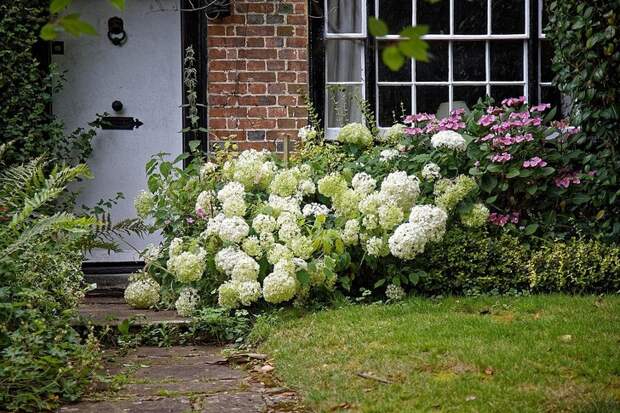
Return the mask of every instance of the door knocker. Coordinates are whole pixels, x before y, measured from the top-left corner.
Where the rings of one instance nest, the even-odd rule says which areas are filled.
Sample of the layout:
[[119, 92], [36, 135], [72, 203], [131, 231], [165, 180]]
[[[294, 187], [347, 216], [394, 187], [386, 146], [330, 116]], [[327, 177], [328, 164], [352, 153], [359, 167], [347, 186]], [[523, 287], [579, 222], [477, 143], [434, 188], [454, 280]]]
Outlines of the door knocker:
[[108, 39], [116, 46], [121, 46], [125, 43], [127, 39], [127, 35], [124, 29], [124, 24], [123, 20], [119, 17], [111, 17], [108, 21]]

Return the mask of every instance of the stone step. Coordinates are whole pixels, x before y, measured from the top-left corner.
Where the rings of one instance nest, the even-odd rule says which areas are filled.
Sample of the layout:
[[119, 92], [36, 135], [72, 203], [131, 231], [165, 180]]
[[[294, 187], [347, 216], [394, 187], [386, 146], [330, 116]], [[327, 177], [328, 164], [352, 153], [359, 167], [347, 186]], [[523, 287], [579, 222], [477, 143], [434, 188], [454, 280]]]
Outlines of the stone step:
[[95, 284], [96, 288], [93, 290], [88, 292], [87, 296], [101, 296], [122, 297], [125, 289], [128, 285], [129, 273], [123, 273], [119, 274], [85, 274], [84, 281], [87, 284]]
[[116, 326], [122, 323], [126, 319], [130, 320], [132, 326], [139, 326], [165, 324], [188, 324], [191, 319], [179, 316], [175, 311], [168, 310], [158, 311], [132, 308], [127, 305], [122, 297], [104, 296], [87, 296], [79, 308], [79, 319], [75, 324], [82, 325], [92, 324], [96, 326]]

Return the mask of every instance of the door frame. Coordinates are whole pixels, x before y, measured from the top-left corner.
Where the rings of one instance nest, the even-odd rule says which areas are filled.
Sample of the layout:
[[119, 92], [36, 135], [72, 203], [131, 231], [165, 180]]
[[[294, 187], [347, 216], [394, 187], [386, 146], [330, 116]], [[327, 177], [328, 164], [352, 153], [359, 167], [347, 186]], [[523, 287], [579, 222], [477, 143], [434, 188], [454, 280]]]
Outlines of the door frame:
[[[207, 31], [208, 24], [207, 11], [204, 6], [205, 2], [210, 0], [180, 0], [181, 42], [181, 59], [179, 63], [181, 67], [182, 119], [182, 126], [184, 130], [190, 126], [188, 118], [189, 112], [187, 105], [187, 89], [184, 83], [183, 61], [185, 56], [186, 47], [193, 46], [195, 54], [196, 87], [199, 121], [197, 127], [207, 129], [207, 90], [208, 56]], [[119, 261], [117, 262], [84, 262], [82, 266], [85, 274], [126, 274], [136, 272], [144, 266], [144, 261]], [[198, 131], [197, 135], [201, 143], [200, 148], [206, 153], [209, 147], [208, 133]], [[189, 132], [182, 132], [183, 146], [183, 152], [189, 152], [189, 143], [192, 138]]]

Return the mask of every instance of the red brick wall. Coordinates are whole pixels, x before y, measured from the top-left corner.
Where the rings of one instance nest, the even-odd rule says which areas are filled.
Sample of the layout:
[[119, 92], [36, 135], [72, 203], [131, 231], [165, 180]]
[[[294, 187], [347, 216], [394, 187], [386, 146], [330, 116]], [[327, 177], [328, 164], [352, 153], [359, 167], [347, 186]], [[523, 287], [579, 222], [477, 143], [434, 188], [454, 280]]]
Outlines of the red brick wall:
[[287, 133], [292, 138], [297, 138], [297, 130], [307, 124], [307, 111], [298, 90], [308, 91], [308, 27], [307, 0], [233, 0], [232, 16], [209, 22], [208, 31], [208, 119], [211, 141], [234, 135], [241, 148], [249, 147], [275, 149], [275, 140], [281, 140]]

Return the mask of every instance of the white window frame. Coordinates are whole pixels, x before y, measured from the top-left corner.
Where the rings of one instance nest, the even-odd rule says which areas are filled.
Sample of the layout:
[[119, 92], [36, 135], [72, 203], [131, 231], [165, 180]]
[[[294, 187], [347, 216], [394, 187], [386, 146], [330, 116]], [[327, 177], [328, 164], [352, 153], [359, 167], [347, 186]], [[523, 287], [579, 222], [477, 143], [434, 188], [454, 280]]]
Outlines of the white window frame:
[[[367, 48], [362, 47], [360, 67], [361, 68], [360, 81], [351, 81], [347, 82], [339, 81], [330, 81], [327, 79], [328, 73], [328, 66], [330, 63], [326, 57], [324, 71], [326, 77], [325, 82], [324, 119], [325, 125], [325, 137], [328, 139], [335, 139], [340, 128], [328, 128], [329, 122], [328, 116], [329, 112], [329, 88], [335, 86], [360, 86], [361, 92], [361, 99], [366, 99], [366, 80], [365, 67]], [[331, 40], [351, 40], [366, 41], [368, 37], [367, 28], [368, 13], [366, 0], [360, 0], [362, 10], [361, 14], [362, 18], [361, 27], [361, 32], [357, 33], [329, 33], [329, 25], [328, 0], [324, 0], [324, 8], [325, 12], [324, 19], [324, 38], [326, 43]]]
[[[524, 34], [492, 34], [492, 0], [487, 0], [487, 33], [478, 35], [464, 34], [455, 34], [454, 5], [455, 0], [449, 0], [450, 15], [449, 20], [449, 34], [428, 34], [421, 38], [428, 41], [448, 41], [448, 81], [416, 81], [416, 60], [412, 60], [410, 82], [397, 82], [379, 81], [379, 65], [381, 61], [379, 54], [379, 47], [376, 47], [375, 66], [375, 74], [377, 81], [375, 87], [375, 110], [379, 111], [379, 86], [407, 86], [411, 88], [411, 97], [412, 113], [417, 113], [417, 105], [416, 86], [448, 86], [448, 94], [449, 110], [453, 109], [453, 98], [454, 86], [485, 86], [487, 95], [491, 94], [491, 86], [522, 86], [524, 97], [529, 98], [529, 87], [528, 72], [529, 68], [528, 53], [528, 42], [530, 38], [530, 0], [524, 0]], [[491, 70], [490, 42], [497, 40], [522, 40], [523, 46], [523, 72], [521, 81], [494, 81], [490, 80]], [[485, 41], [485, 81], [454, 81], [453, 76], [453, 41]], [[417, 0], [411, 0], [412, 4], [412, 24], [417, 25]], [[376, 39], [377, 42], [384, 40], [397, 40], [402, 38], [398, 35], [387, 35]], [[375, 0], [375, 8], [380, 17], [380, 0]], [[379, 116], [377, 116], [377, 126], [379, 126]], [[380, 128], [385, 129], [385, 125]]]
[[553, 87], [552, 82], [542, 82], [542, 43], [546, 40], [546, 36], [543, 30], [543, 16], [544, 0], [537, 0], [538, 10], [537, 32], [538, 40], [538, 53], [537, 58], [539, 63], [537, 73], [537, 92], [539, 97], [539, 101], [542, 94], [542, 87]]

